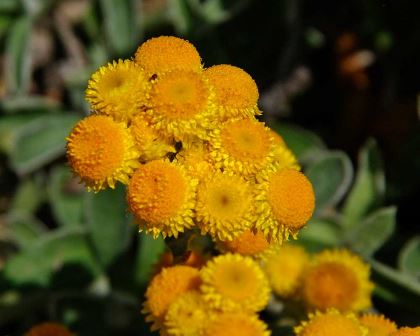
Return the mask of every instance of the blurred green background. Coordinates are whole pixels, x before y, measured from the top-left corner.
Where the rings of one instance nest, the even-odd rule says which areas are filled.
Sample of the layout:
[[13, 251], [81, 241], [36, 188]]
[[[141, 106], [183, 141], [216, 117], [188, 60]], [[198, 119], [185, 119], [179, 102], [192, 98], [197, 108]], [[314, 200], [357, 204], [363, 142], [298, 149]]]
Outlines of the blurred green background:
[[386, 1], [362, 0], [329, 1], [277, 0], [142, 0], [0, 0], [0, 190], [0, 335], [20, 335], [34, 324], [47, 320], [63, 322], [81, 335], [145, 335], [149, 333], [140, 314], [140, 305], [151, 267], [165, 247], [163, 242], [138, 234], [127, 211], [122, 187], [95, 195], [86, 193], [71, 175], [64, 159], [65, 137], [76, 122], [90, 111], [83, 95], [89, 75], [111, 59], [131, 57], [139, 44], [151, 36], [176, 35], [190, 40], [198, 49], [206, 66], [227, 63], [241, 67], [253, 76], [260, 90], [260, 106], [264, 112], [263, 119], [282, 135], [295, 152], [315, 187], [317, 198], [317, 211], [307, 230], [302, 233], [300, 242], [313, 252], [326, 247], [346, 246], [362, 254], [372, 265], [374, 280], [377, 284], [374, 300], [376, 308], [401, 324], [420, 325], [420, 217], [418, 209], [420, 197], [420, 128], [419, 124], [420, 60], [420, 3], [414, 0]]

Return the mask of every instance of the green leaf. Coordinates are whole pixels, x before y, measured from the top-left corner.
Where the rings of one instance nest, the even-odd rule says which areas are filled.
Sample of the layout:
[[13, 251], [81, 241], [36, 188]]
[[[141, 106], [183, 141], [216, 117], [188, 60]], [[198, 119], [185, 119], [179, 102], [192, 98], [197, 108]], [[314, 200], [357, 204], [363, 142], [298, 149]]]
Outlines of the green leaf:
[[61, 156], [65, 151], [65, 138], [79, 119], [79, 115], [67, 113], [69, 114], [58, 114], [46, 115], [31, 122], [18, 130], [14, 140], [13, 149], [10, 158], [12, 166], [18, 174], [26, 174], [35, 170]]
[[315, 252], [327, 248], [341, 245], [341, 229], [337, 223], [333, 219], [321, 218], [312, 218], [307, 224], [300, 232], [298, 238], [298, 243], [303, 245], [310, 251]]
[[168, 3], [168, 10], [170, 18], [172, 21], [176, 30], [180, 34], [185, 35], [191, 30], [192, 26], [191, 13], [189, 9], [189, 6], [186, 0], [173, 0]]
[[52, 171], [50, 178], [48, 193], [53, 213], [58, 222], [59, 225], [70, 228], [80, 226], [82, 221], [83, 202], [84, 188], [78, 183], [76, 178], [73, 176], [68, 167], [62, 166], [56, 166]]
[[420, 312], [419, 305], [420, 307], [420, 282], [405, 273], [396, 270], [390, 267], [372, 259], [368, 259], [369, 262], [372, 268], [372, 278], [376, 286], [380, 290], [375, 290], [375, 294], [381, 296], [383, 299], [392, 303], [400, 305], [413, 311]]
[[19, 211], [11, 211], [7, 216], [7, 221], [8, 227], [10, 231], [12, 240], [19, 246], [23, 249], [29, 247], [38, 241], [41, 236], [46, 232], [46, 228], [43, 223], [38, 220], [34, 217], [31, 214]]
[[136, 265], [136, 278], [139, 283], [144, 285], [149, 281], [152, 272], [153, 266], [158, 262], [160, 257], [165, 249], [165, 243], [163, 238], [154, 239], [152, 236], [145, 233], [141, 233], [143, 234], [139, 234], [139, 244]]
[[39, 113], [28, 113], [27, 114], [5, 115], [0, 118], [0, 150], [4, 152], [9, 155], [12, 150], [13, 144], [15, 141], [15, 136], [19, 128], [41, 116]]
[[47, 286], [53, 274], [63, 268], [66, 264], [76, 264], [84, 266], [93, 275], [98, 275], [99, 271], [90, 249], [86, 233], [82, 230], [75, 230], [71, 231], [57, 231], [48, 235], [44, 235], [36, 244], [14, 256], [6, 263], [4, 271], [5, 277], [16, 285], [33, 284], [41, 286]]
[[103, 12], [106, 32], [109, 42], [110, 40], [111, 49], [119, 55], [124, 55], [132, 52], [135, 47], [138, 36], [137, 29], [137, 18], [136, 16], [139, 10], [136, 6], [134, 0], [100, 0], [100, 4]]
[[31, 21], [28, 17], [24, 16], [16, 20], [10, 31], [6, 43], [7, 66], [6, 67], [6, 78], [7, 82], [6, 86], [10, 91], [11, 94], [21, 94], [27, 92], [29, 88], [31, 73], [31, 66], [29, 56], [30, 36], [32, 25]]
[[343, 221], [344, 225], [349, 226], [355, 225], [370, 211], [381, 204], [385, 190], [385, 181], [381, 157], [375, 140], [370, 139], [362, 149], [359, 156], [359, 165], [355, 182], [345, 203], [343, 209]]
[[380, 248], [391, 236], [395, 229], [396, 211], [396, 207], [386, 207], [378, 210], [362, 221], [352, 226], [346, 233], [347, 243], [357, 252], [364, 256], [370, 256]]
[[59, 102], [46, 98], [42, 96], [30, 95], [20, 95], [18, 96], [14, 96], [3, 99], [1, 103], [1, 107], [5, 112], [10, 113], [35, 113], [56, 112], [59, 107]]
[[30, 214], [34, 213], [37, 209], [40, 204], [44, 201], [44, 189], [41, 182], [37, 179], [32, 178], [28, 178], [19, 183], [18, 188], [13, 199], [10, 209], [13, 211], [18, 211]]
[[399, 255], [398, 262], [399, 268], [404, 272], [420, 279], [420, 236], [417, 236], [408, 241], [401, 251]]
[[86, 218], [87, 222], [94, 246], [97, 252], [98, 258], [104, 267], [108, 267], [115, 259], [118, 255], [124, 251], [128, 244], [131, 232], [129, 224], [127, 219], [125, 197], [125, 188], [121, 185], [117, 185], [116, 190], [108, 189], [96, 194], [90, 193], [86, 193]]
[[231, 13], [232, 10], [226, 9], [224, 6], [224, 2], [220, 0], [208, 0], [204, 1], [194, 0], [187, 1], [193, 6], [203, 20], [208, 23], [213, 24], [217, 24], [223, 22], [227, 20], [232, 16]]
[[350, 159], [348, 157], [345, 153], [338, 151], [332, 151], [328, 152], [325, 152], [307, 167], [305, 174], [312, 183], [315, 191], [316, 201], [316, 209], [321, 210], [326, 207], [332, 207], [338, 203], [346, 193], [351, 183], [353, 175], [353, 170]]
[[322, 140], [315, 134], [309, 131], [297, 126], [288, 124], [271, 124], [270, 127], [280, 135], [282, 136], [288, 146], [298, 158], [301, 161], [309, 161], [313, 158], [317, 156], [320, 150], [326, 149], [326, 147]]

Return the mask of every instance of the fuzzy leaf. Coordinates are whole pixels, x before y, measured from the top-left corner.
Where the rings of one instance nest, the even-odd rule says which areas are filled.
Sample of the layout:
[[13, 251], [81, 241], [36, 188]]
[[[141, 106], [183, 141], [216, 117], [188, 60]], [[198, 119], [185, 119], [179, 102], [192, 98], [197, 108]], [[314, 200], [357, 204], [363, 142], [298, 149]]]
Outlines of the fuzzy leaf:
[[65, 138], [80, 117], [77, 114], [56, 114], [46, 115], [35, 120], [22, 127], [17, 131], [12, 148], [13, 148], [10, 158], [12, 167], [20, 174], [26, 174], [35, 170], [57, 158], [65, 152]]
[[330, 152], [325, 152], [314, 162], [309, 165], [305, 171], [305, 174], [312, 183], [315, 191], [316, 201], [316, 209], [319, 211], [326, 207], [332, 207], [338, 203], [346, 193], [351, 184], [353, 173], [353, 169], [349, 158], [345, 153], [338, 151], [332, 151]]
[[420, 280], [420, 236], [418, 236], [413, 238], [408, 242], [406, 244], [400, 252], [398, 261], [399, 267], [403, 272], [410, 274], [416, 277]]
[[298, 238], [298, 243], [302, 244], [309, 250], [315, 252], [327, 248], [340, 245], [341, 233], [341, 229], [335, 221], [331, 219], [313, 218], [307, 224], [300, 232]]
[[343, 209], [344, 221], [343, 221], [346, 226], [356, 225], [368, 212], [381, 204], [385, 190], [385, 181], [381, 157], [375, 140], [370, 139], [362, 149], [359, 156], [359, 165], [355, 182], [345, 203]]
[[380, 248], [391, 236], [395, 229], [396, 211], [396, 207], [386, 207], [378, 210], [362, 221], [356, 224], [349, 229], [346, 234], [347, 240], [352, 248], [363, 256], [370, 256]]
[[145, 285], [150, 279], [153, 265], [158, 262], [159, 258], [165, 249], [165, 244], [164, 240], [160, 236], [158, 239], [154, 239], [152, 236], [142, 232], [139, 236], [139, 244], [137, 257], [136, 274], [136, 278], [139, 283]]
[[30, 82], [31, 70], [31, 61], [29, 57], [30, 33], [31, 33], [32, 25], [30, 18], [25, 16], [23, 16], [16, 20], [9, 33], [6, 42], [7, 67], [5, 67], [6, 71], [7, 86], [11, 94], [22, 94], [28, 91]]
[[70, 228], [80, 226], [82, 219], [83, 201], [84, 189], [76, 180], [72, 175], [68, 167], [62, 166], [56, 166], [52, 171], [49, 182], [49, 186], [48, 193], [53, 213], [58, 222], [59, 225]]
[[86, 207], [85, 207], [87, 223], [92, 239], [93, 244], [96, 249], [98, 257], [104, 267], [108, 267], [120, 253], [124, 251], [129, 241], [131, 230], [127, 219], [125, 197], [125, 188], [119, 184], [115, 190], [108, 189], [96, 194], [90, 193], [86, 193], [85, 197]]

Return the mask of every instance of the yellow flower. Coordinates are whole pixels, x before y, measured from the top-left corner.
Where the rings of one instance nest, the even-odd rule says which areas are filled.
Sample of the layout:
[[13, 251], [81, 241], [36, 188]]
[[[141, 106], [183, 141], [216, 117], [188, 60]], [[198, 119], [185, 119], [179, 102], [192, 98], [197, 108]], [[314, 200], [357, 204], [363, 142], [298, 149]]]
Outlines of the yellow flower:
[[369, 313], [362, 315], [359, 319], [360, 323], [365, 326], [368, 330], [368, 336], [390, 336], [393, 332], [397, 331], [397, 325], [393, 322], [388, 319], [383, 315], [379, 315]]
[[130, 60], [118, 60], [101, 67], [94, 73], [89, 81], [86, 96], [87, 101], [91, 103], [94, 112], [111, 116], [118, 121], [130, 121], [133, 116], [141, 112], [145, 105], [147, 96], [150, 89], [150, 84], [140, 67]]
[[306, 223], [312, 215], [314, 209], [315, 203], [314, 191], [310, 182], [303, 174], [294, 169], [287, 168], [278, 170], [267, 169], [259, 173], [256, 177], [257, 182], [256, 186], [257, 212], [259, 216], [258, 220], [256, 224], [257, 229], [261, 230], [270, 241], [276, 241], [281, 242], [288, 239], [290, 234], [295, 239], [298, 232]]
[[267, 325], [256, 316], [252, 314], [253, 315], [238, 311], [236, 312], [229, 312], [213, 315], [213, 317], [209, 323], [205, 331], [204, 336], [268, 336], [272, 333], [267, 329]]
[[273, 291], [275, 293], [281, 297], [288, 297], [295, 294], [302, 281], [302, 274], [309, 261], [309, 257], [305, 250], [302, 247], [294, 245], [286, 244], [279, 247], [276, 253], [269, 255], [264, 262], [263, 268], [268, 278]]
[[156, 38], [152, 38], [140, 45], [135, 54], [135, 62], [141, 66], [150, 76], [174, 70], [202, 71], [201, 58], [195, 47], [187, 41], [173, 36], [161, 36]]
[[177, 237], [179, 232], [183, 232], [184, 230], [193, 226], [193, 209], [195, 205], [195, 192], [197, 180], [187, 176], [183, 167], [177, 164], [162, 160], [155, 160], [142, 165], [131, 178], [128, 189], [127, 198], [128, 204], [131, 211], [134, 215], [139, 225], [140, 229], [152, 234], [156, 238], [160, 233], [164, 238], [167, 236], [173, 236]]
[[181, 164], [185, 166], [189, 174], [200, 179], [204, 178], [211, 174], [215, 172], [215, 167], [210, 163], [209, 156], [208, 143], [200, 141], [196, 141], [185, 146], [185, 142], [183, 142], [183, 146], [181, 150], [177, 153], [175, 160]]
[[205, 74], [214, 88], [216, 93], [216, 100], [219, 110], [221, 120], [228, 120], [237, 117], [252, 117], [261, 113], [258, 109], [257, 104], [259, 96], [257, 85], [250, 75], [240, 68], [230, 65], [223, 64], [213, 66], [205, 70]]
[[215, 166], [226, 171], [240, 174], [245, 177], [251, 177], [273, 160], [273, 145], [268, 128], [262, 123], [254, 119], [240, 119], [238, 120], [232, 120], [223, 124], [221, 130], [214, 130], [210, 141], [211, 147], [211, 157], [214, 161]]
[[276, 132], [271, 129], [270, 130], [270, 135], [272, 136], [273, 142], [275, 145], [284, 146], [282, 147], [287, 147], [287, 146], [282, 136]]
[[230, 240], [241, 233], [252, 225], [254, 211], [252, 207], [252, 193], [249, 183], [238, 176], [225, 174], [219, 172], [211, 175], [200, 182], [197, 192], [196, 217], [197, 223], [203, 234], [210, 233], [212, 237], [222, 240]]
[[74, 336], [74, 334], [69, 331], [66, 327], [57, 323], [47, 322], [35, 326], [30, 329], [26, 334], [25, 332], [25, 336]]
[[145, 118], [141, 116], [136, 116], [132, 121], [130, 127], [129, 127], [133, 135], [136, 147], [140, 153], [140, 160], [144, 162], [157, 159], [161, 159], [169, 153], [175, 153], [176, 151], [173, 145], [166, 139], [162, 137], [151, 127], [149, 122]]
[[295, 327], [295, 335], [300, 336], [367, 336], [368, 332], [366, 328], [361, 325], [353, 313], [343, 314], [334, 309], [330, 309], [324, 313], [317, 312], [314, 314], [309, 314], [309, 320], [302, 322], [300, 326]]
[[212, 258], [202, 270], [201, 275], [203, 283], [201, 289], [205, 299], [211, 307], [225, 311], [234, 311], [238, 310], [252, 312], [256, 312], [262, 310], [267, 305], [269, 298], [270, 290], [267, 279], [256, 261], [248, 257], [244, 257], [236, 254], [226, 254]]
[[126, 124], [114, 122], [110, 117], [99, 115], [93, 115], [79, 121], [73, 129], [67, 139], [67, 156], [72, 169], [81, 179], [87, 185], [88, 189], [96, 192], [109, 186], [114, 189], [117, 180], [127, 185], [129, 176], [139, 164], [138, 160], [139, 154], [134, 145], [134, 141], [131, 134], [125, 125]]
[[154, 83], [150, 94], [150, 98], [147, 113], [153, 127], [167, 137], [174, 137], [177, 141], [181, 141], [186, 137], [195, 136], [201, 139], [207, 139], [209, 131], [214, 127], [214, 94], [206, 79], [199, 73], [191, 71], [179, 70], [174, 70], [163, 75]]
[[276, 252], [280, 245], [274, 244], [270, 244], [261, 232], [249, 229], [248, 229], [230, 241], [217, 241], [218, 247], [222, 252], [226, 252], [237, 253], [244, 256], [248, 256], [252, 257], [256, 259], [265, 259], [272, 254]]
[[153, 322], [151, 329], [154, 330], [161, 328], [164, 322], [165, 316], [171, 304], [178, 298], [182, 296], [189, 291], [196, 290], [200, 287], [201, 281], [199, 271], [195, 268], [187, 266], [174, 266], [169, 268], [165, 268], [151, 280], [145, 294], [146, 301], [144, 303], [142, 312], [149, 315], [145, 318], [147, 322]]
[[342, 250], [326, 250], [314, 256], [311, 264], [304, 273], [302, 288], [302, 295], [304, 300], [309, 308], [324, 310], [330, 307], [333, 307], [342, 311], [359, 311], [371, 307], [371, 295], [373, 288], [373, 284], [369, 281], [370, 270], [369, 265], [365, 263], [356, 255], [344, 249]]
[[408, 327], [402, 327], [397, 331], [391, 334], [391, 336], [420, 336], [420, 327], [416, 327], [412, 328]]
[[181, 336], [202, 336], [208, 319], [209, 310], [206, 303], [198, 291], [190, 291], [180, 296], [170, 305], [166, 315], [164, 324], [168, 335]]

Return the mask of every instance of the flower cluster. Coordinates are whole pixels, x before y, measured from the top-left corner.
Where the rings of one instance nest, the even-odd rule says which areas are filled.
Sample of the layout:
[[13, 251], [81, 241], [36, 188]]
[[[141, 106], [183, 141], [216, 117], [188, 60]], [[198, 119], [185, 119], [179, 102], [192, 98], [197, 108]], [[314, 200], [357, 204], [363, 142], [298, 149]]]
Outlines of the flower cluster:
[[67, 156], [73, 171], [89, 189], [98, 192], [108, 187], [114, 188], [117, 181], [127, 185], [127, 200], [129, 209], [134, 215], [140, 229], [155, 236], [176, 237], [186, 230], [196, 227], [222, 244], [225, 250], [235, 250], [254, 235], [260, 243], [252, 248], [265, 251], [266, 245], [279, 244], [290, 236], [294, 237], [310, 218], [314, 209], [314, 194], [311, 183], [301, 172], [295, 157], [279, 136], [256, 118], [261, 112], [257, 105], [259, 95], [257, 85], [249, 74], [237, 67], [229, 65], [217, 65], [205, 68], [195, 47], [187, 41], [175, 37], [164, 36], [148, 40], [139, 47], [133, 59], [115, 61], [98, 69], [89, 80], [86, 96], [92, 110], [91, 115], [78, 122], [67, 138]]
[[358, 256], [345, 249], [325, 250], [310, 257], [301, 246], [287, 244], [279, 247], [278, 252], [268, 257], [264, 262], [264, 269], [269, 279], [274, 293], [281, 298], [300, 300], [308, 310], [319, 310], [324, 311], [331, 307], [341, 311], [352, 311], [356, 312], [365, 310], [371, 307], [371, 296], [374, 284], [370, 281], [370, 267]]
[[147, 289], [143, 312], [147, 314], [146, 320], [153, 322], [152, 330], [160, 330], [161, 335], [209, 336], [214, 335], [241, 335], [268, 336], [269, 332], [265, 323], [258, 318], [256, 313], [264, 309], [268, 302], [270, 294], [269, 282], [258, 263], [251, 258], [235, 254], [226, 254], [215, 257], [209, 261], [200, 269], [184, 265], [179, 265], [163, 268], [158, 274], [154, 276]]

